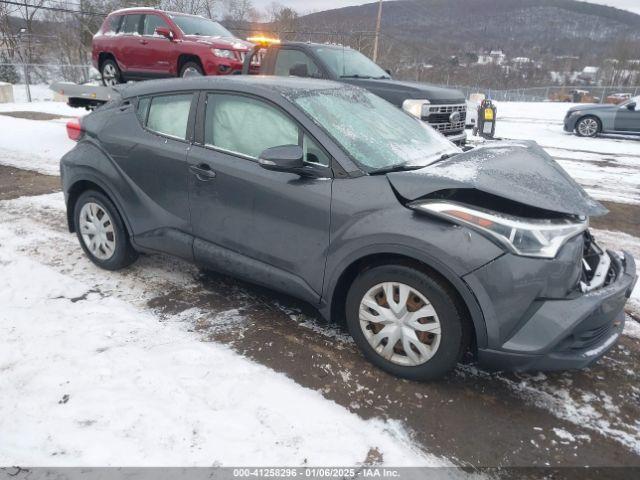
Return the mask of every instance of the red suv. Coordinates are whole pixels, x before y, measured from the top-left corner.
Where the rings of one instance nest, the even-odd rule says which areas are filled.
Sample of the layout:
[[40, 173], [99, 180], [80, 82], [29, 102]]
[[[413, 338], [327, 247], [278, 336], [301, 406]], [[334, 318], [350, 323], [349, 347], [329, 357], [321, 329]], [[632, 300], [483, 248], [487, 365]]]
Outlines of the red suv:
[[131, 80], [181, 76], [197, 74], [215, 75], [241, 73], [245, 55], [252, 44], [237, 38], [217, 22], [198, 16], [169, 12], [148, 8], [134, 8], [115, 11], [108, 16], [99, 30], [93, 38], [92, 47], [92, 58], [94, 66], [101, 72], [103, 83], [108, 86]]

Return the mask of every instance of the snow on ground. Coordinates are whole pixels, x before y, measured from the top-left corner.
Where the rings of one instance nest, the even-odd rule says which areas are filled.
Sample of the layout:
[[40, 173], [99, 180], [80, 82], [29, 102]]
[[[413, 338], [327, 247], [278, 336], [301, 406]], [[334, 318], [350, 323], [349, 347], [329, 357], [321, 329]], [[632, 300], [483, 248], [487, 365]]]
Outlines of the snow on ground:
[[70, 108], [66, 104], [58, 102], [40, 102], [28, 104], [0, 104], [0, 163], [7, 165], [51, 175], [59, 175], [59, 160], [75, 144], [66, 135], [66, 123], [69, 118], [58, 118], [51, 120], [34, 120], [3, 115], [2, 112], [41, 112], [59, 115], [73, 115], [78, 116], [82, 111]]
[[[49, 101], [53, 101], [54, 93], [47, 84], [38, 84], [30, 86], [31, 97], [33, 102]], [[15, 84], [13, 87], [14, 101], [18, 103], [27, 103], [27, 98], [26, 86], [23, 84]]]
[[[62, 199], [60, 194], [3, 202], [0, 214], [0, 383], [0, 465], [54, 466], [283, 465], [361, 465], [373, 449], [379, 451], [386, 465], [444, 465], [444, 461], [418, 451], [397, 422], [366, 421], [281, 375], [246, 359], [218, 344], [201, 342], [184, 319], [169, 319], [162, 322], [143, 306], [148, 285], [134, 280], [120, 286], [135, 303], [107, 294], [109, 278], [128, 276], [100, 271], [83, 258], [75, 269], [61, 261], [58, 255], [76, 242], [74, 236], [56, 231], [26, 215], [14, 218], [12, 211], [48, 211], [61, 220]], [[67, 259], [81, 250], [75, 245], [75, 253], [64, 253]]]

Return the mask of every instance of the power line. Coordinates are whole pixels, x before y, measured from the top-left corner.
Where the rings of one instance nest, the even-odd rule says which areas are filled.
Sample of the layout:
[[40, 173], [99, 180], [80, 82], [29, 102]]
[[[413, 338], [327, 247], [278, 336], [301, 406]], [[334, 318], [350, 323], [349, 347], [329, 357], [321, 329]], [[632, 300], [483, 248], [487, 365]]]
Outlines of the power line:
[[108, 15], [107, 13], [93, 12], [79, 10], [75, 10], [68, 8], [35, 5], [26, 3], [13, 1], [9, 0], [0, 0], [0, 3], [14, 6], [32, 8], [40, 10], [52, 11], [65, 13], [69, 13], [78, 15], [82, 15], [104, 17]]

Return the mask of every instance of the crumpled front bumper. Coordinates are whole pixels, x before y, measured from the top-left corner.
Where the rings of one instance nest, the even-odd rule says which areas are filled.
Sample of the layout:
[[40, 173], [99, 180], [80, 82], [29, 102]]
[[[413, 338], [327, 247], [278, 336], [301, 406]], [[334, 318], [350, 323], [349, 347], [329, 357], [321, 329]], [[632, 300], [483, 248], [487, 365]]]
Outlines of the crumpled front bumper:
[[535, 312], [501, 345], [496, 348], [487, 347], [478, 349], [478, 361], [481, 366], [493, 370], [559, 370], [586, 367], [602, 356], [615, 344], [623, 330], [625, 321], [624, 306], [632, 291], [637, 280], [635, 261], [629, 253], [624, 251], [621, 257], [617, 253], [606, 251], [611, 260], [611, 267], [615, 273], [614, 279], [601, 288], [565, 299], [542, 300], [535, 306]]

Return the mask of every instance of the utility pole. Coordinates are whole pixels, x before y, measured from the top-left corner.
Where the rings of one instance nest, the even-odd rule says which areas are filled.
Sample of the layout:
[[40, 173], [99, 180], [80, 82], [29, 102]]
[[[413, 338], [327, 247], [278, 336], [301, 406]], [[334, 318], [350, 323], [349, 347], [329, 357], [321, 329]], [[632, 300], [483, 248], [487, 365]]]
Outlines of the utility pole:
[[379, 0], [376, 28], [375, 35], [373, 54], [373, 61], [377, 63], [378, 49], [379, 37], [381, 24], [382, 8], [382, 1], [384, 0]]
[[[30, 87], [28, 65], [30, 55], [29, 54], [31, 50], [30, 46], [31, 38], [30, 34], [26, 28], [20, 28], [18, 35], [18, 40], [21, 51], [22, 49], [23, 68], [23, 72], [28, 103], [32, 102]], [[24, 47], [24, 38], [25, 32], [28, 38], [29, 44], [26, 51]]]

